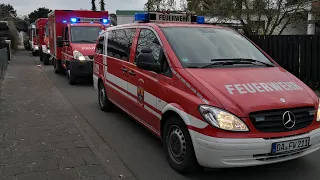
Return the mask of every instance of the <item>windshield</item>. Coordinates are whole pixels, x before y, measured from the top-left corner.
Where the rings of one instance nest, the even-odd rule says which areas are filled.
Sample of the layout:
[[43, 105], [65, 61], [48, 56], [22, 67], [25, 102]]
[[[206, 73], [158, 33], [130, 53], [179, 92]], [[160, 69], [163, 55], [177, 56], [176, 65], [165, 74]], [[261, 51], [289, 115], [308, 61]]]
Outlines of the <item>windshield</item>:
[[71, 28], [71, 41], [74, 43], [96, 43], [97, 37], [99, 36], [99, 32], [101, 31], [100, 27], [92, 26], [74, 26], [72, 27]]
[[174, 51], [181, 63], [185, 67], [202, 67], [207, 64], [209, 64], [217, 60], [240, 59], [253, 59], [264, 63], [273, 64], [270, 60], [249, 41], [244, 37], [240, 35], [236, 32], [232, 30], [226, 29], [211, 28], [201, 27], [166, 27], [162, 29], [166, 37]]

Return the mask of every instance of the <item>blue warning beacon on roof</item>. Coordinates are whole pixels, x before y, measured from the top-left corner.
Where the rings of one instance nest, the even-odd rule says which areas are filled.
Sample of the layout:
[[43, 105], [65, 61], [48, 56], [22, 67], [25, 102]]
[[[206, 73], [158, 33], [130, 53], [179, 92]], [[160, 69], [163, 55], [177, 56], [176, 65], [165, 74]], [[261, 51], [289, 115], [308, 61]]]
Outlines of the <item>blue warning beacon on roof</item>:
[[173, 22], [192, 23], [194, 22], [200, 24], [204, 24], [205, 22], [205, 17], [203, 16], [195, 16], [184, 14], [174, 14], [168, 13], [150, 12], [147, 12], [143, 13], [136, 13], [134, 19], [137, 22]]

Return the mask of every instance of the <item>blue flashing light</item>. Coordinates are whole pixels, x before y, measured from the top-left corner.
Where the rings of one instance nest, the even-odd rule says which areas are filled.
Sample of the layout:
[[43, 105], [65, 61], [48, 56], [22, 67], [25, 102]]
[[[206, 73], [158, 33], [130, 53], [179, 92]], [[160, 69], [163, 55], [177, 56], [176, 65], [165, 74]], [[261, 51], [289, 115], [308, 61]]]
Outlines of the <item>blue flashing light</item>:
[[147, 13], [135, 13], [134, 20], [137, 21], [149, 21], [149, 14]]
[[64, 20], [61, 22], [66, 23], [67, 23], [67, 20]]
[[203, 16], [197, 16], [196, 21], [198, 24], [204, 24], [205, 22], [205, 17]]
[[77, 22], [77, 18], [70, 18], [70, 20], [72, 23], [76, 23]]
[[108, 19], [102, 19], [102, 21], [105, 25], [106, 24], [108, 23]]

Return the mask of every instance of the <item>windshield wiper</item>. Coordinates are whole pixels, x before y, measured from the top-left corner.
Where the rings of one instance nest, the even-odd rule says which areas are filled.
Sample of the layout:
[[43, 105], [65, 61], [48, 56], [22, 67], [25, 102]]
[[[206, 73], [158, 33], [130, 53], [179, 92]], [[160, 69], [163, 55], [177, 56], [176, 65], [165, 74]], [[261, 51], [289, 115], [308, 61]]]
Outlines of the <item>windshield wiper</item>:
[[226, 66], [227, 65], [232, 64], [246, 64], [251, 63], [249, 64], [259, 65], [255, 63], [257, 63], [262, 64], [269, 67], [273, 67], [276, 65], [272, 64], [271, 64], [257, 60], [248, 58], [232, 58], [230, 59], [211, 59], [212, 62], [215, 62], [216, 61], [220, 63], [221, 62], [227, 62]]
[[95, 43], [97, 41], [87, 40], [79, 40], [75, 42], [80, 42], [91, 43]]

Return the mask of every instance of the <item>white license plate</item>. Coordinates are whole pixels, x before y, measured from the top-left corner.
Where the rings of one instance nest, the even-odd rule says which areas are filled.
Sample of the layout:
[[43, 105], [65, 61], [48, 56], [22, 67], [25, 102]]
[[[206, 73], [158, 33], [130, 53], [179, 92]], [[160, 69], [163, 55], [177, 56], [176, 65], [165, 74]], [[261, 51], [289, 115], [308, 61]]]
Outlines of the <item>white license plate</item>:
[[280, 153], [292, 151], [302, 149], [308, 147], [309, 145], [310, 138], [309, 137], [307, 138], [298, 139], [294, 140], [281, 142], [273, 143], [272, 146], [272, 152], [273, 154], [278, 153]]

